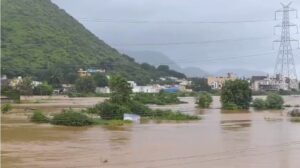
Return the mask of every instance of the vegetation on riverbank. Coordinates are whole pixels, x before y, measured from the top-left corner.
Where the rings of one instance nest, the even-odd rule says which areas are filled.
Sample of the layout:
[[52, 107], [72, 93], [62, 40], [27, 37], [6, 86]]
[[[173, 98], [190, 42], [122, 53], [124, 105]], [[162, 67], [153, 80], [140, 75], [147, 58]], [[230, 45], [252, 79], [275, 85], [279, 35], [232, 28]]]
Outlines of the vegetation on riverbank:
[[290, 120], [290, 121], [295, 122], [299, 122], [300, 124], [300, 117], [292, 117]]
[[140, 103], [147, 104], [166, 105], [174, 104], [177, 104], [184, 103], [180, 101], [176, 93], [169, 93], [161, 92], [159, 93], [140, 93], [134, 94], [133, 99], [135, 101], [142, 102]]
[[207, 92], [202, 92], [199, 96], [196, 103], [197, 103], [200, 108], [208, 108], [212, 102], [213, 100], [211, 95]]
[[252, 100], [252, 95], [251, 90], [247, 81], [241, 80], [236, 80], [232, 81], [226, 81], [224, 86], [222, 87], [221, 94], [221, 98], [222, 108], [228, 110], [247, 109], [249, 108], [251, 100]]
[[1, 111], [2, 113], [6, 113], [12, 110], [13, 107], [12, 106], [10, 103], [6, 103], [6, 104], [1, 105]]
[[42, 113], [44, 112], [37, 110], [39, 111], [34, 111], [34, 112], [30, 119], [32, 121], [30, 122], [41, 123], [49, 123], [50, 121], [50, 120], [47, 116]]
[[[79, 111], [74, 111], [71, 109], [65, 110], [61, 113], [55, 115], [50, 121], [51, 124], [60, 125], [71, 126], [75, 126], [96, 125], [94, 124], [103, 125], [122, 125], [128, 123], [128, 121], [123, 121], [123, 117], [125, 113], [130, 113], [139, 115], [143, 118], [151, 119], [156, 120], [194, 120], [201, 119], [200, 117], [183, 114], [179, 112], [174, 112], [170, 110], [155, 110], [151, 109], [142, 103], [131, 98], [132, 90], [127, 80], [119, 76], [112, 76], [109, 82], [111, 91], [110, 98], [102, 103], [100, 103], [91, 108]], [[38, 118], [31, 121], [46, 121], [46, 117], [39, 112], [34, 114], [32, 118]], [[87, 115], [89, 114], [98, 116], [96, 118], [92, 118]]]
[[259, 98], [254, 99], [254, 100], [252, 104], [252, 106], [256, 109], [260, 110], [265, 109], [282, 109], [284, 104], [284, 100], [283, 100], [282, 96], [278, 95], [280, 94], [273, 93], [269, 93], [266, 98], [266, 100]]
[[[151, 98], [153, 100], [152, 94], [151, 96], [144, 99], [142, 98], [144, 94], [140, 95], [139, 94], [139, 98], [131, 98], [132, 91], [130, 86], [125, 79], [119, 76], [114, 76], [110, 79], [109, 83], [111, 91], [110, 99], [102, 103], [96, 105], [95, 107], [88, 110], [93, 113], [100, 114], [101, 118], [110, 120], [115, 119], [121, 119], [124, 113], [131, 113], [139, 115], [142, 117], [150, 117], [153, 119], [157, 119], [157, 118], [161, 119], [170, 120], [183, 120], [198, 119], [198, 117], [188, 115], [184, 114], [178, 114], [178, 112], [174, 112], [174, 113], [169, 110], [153, 110], [143, 104], [147, 101], [150, 102]], [[159, 100], [170, 103], [171, 102], [177, 102], [179, 101], [176, 95], [169, 94], [165, 93], [158, 94]]]

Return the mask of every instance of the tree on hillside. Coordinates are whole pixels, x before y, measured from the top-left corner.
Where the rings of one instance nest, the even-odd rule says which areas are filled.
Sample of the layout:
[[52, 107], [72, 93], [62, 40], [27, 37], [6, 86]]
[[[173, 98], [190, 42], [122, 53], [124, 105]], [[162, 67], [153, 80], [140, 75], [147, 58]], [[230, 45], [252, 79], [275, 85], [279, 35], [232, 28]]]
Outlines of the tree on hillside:
[[226, 81], [221, 91], [221, 99], [222, 105], [224, 109], [232, 109], [236, 108], [241, 109], [248, 109], [250, 105], [250, 103], [252, 99], [252, 95], [251, 90], [247, 81], [241, 80], [235, 80], [233, 81]]
[[103, 87], [108, 86], [108, 81], [107, 77], [103, 74], [99, 73], [95, 73], [97, 74], [93, 75], [93, 78], [95, 82], [98, 87]]
[[130, 95], [132, 92], [132, 88], [125, 78], [122, 77], [118, 75], [114, 76], [113, 75], [109, 81], [109, 85], [111, 92], [111, 100], [110, 100], [112, 103], [119, 104], [119, 105], [126, 104], [130, 102]]
[[50, 67], [47, 73], [47, 79], [48, 83], [55, 87], [56, 88], [60, 87], [63, 82], [63, 73], [61, 68], [55, 67]]
[[76, 80], [75, 85], [76, 90], [77, 92], [86, 93], [93, 93], [95, 90], [96, 86], [95, 82], [93, 78], [89, 76], [85, 76], [87, 77], [82, 77]]
[[32, 95], [33, 93], [33, 88], [32, 81], [31, 77], [27, 77], [23, 78], [21, 82], [16, 86], [18, 90], [19, 90], [21, 95]]

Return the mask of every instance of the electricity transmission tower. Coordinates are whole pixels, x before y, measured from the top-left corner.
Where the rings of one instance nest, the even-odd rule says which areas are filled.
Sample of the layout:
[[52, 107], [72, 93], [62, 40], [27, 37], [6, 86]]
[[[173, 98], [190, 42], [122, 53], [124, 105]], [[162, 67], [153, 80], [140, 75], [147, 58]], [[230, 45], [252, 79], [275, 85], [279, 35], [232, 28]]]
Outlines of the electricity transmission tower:
[[281, 30], [281, 38], [278, 40], [274, 40], [274, 42], [278, 42], [280, 43], [275, 68], [275, 74], [279, 87], [279, 89], [293, 89], [298, 88], [297, 83], [297, 76], [296, 71], [293, 54], [291, 42], [296, 41], [294, 42], [298, 42], [298, 48], [299, 46], [299, 41], [294, 39], [290, 37], [290, 27], [296, 27], [298, 34], [298, 27], [297, 25], [290, 22], [290, 13], [294, 12], [296, 15], [296, 19], [298, 16], [297, 10], [290, 7], [291, 3], [290, 1], [290, 3], [286, 5], [282, 3], [281, 2], [282, 8], [276, 11], [275, 12], [275, 20], [277, 20], [277, 15], [278, 13], [282, 13], [282, 20], [281, 24], [275, 26], [275, 28], [280, 26]]

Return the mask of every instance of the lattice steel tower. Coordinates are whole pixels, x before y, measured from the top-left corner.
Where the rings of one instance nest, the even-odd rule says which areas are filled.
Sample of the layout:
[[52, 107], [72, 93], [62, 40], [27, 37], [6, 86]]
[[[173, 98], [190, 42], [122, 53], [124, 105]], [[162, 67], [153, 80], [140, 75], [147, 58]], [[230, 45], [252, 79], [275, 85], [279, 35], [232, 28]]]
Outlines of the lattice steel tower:
[[297, 25], [290, 22], [290, 12], [295, 12], [296, 16], [296, 19], [298, 14], [296, 9], [290, 8], [291, 2], [290, 3], [286, 5], [282, 3], [281, 2], [282, 8], [282, 9], [277, 10], [275, 13], [275, 20], [277, 19], [277, 15], [278, 13], [282, 13], [282, 23], [274, 27], [281, 27], [281, 37], [279, 40], [275, 40], [274, 42], [278, 42], [280, 43], [275, 68], [275, 73], [276, 79], [278, 82], [280, 90], [281, 89], [285, 87], [288, 89], [290, 89], [294, 88], [293, 84], [297, 83], [297, 76], [296, 71], [293, 54], [291, 42], [293, 41], [298, 42], [298, 47], [299, 45], [299, 41], [291, 38], [290, 35], [290, 27], [296, 27], [297, 32], [298, 34], [298, 27]]

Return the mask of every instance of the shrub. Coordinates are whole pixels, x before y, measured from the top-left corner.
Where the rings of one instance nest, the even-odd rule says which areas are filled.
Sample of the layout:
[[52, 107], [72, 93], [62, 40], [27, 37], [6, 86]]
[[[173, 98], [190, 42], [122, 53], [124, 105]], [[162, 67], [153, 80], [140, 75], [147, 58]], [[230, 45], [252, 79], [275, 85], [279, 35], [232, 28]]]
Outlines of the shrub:
[[149, 115], [150, 120], [151, 119], [166, 120], [178, 120], [176, 121], [183, 120], [196, 120], [201, 119], [197, 116], [194, 116], [185, 114], [178, 112], [173, 112], [170, 110], [164, 110], [156, 109], [158, 110], [153, 110], [151, 111], [151, 115]]
[[130, 111], [127, 107], [116, 104], [114, 104], [110, 102], [107, 101], [100, 104], [97, 104], [95, 107], [96, 109], [99, 113], [102, 119], [111, 120], [113, 119], [118, 120], [123, 119], [123, 114], [126, 113], [130, 113]]
[[11, 99], [16, 102], [20, 102], [20, 91], [16, 89], [9, 86], [6, 86], [2, 88], [2, 85], [1, 88], [1, 95], [7, 96], [10, 100]]
[[131, 112], [132, 113], [137, 114], [141, 116], [145, 116], [149, 115], [149, 114], [151, 110], [151, 109], [143, 104], [143, 103], [135, 101], [131, 101], [128, 105], [128, 107]]
[[48, 117], [47, 117], [40, 111], [34, 111], [34, 112], [30, 119], [32, 122], [39, 123], [48, 123], [50, 121]]
[[12, 111], [12, 105], [8, 103], [4, 104], [1, 106], [1, 109], [2, 113], [6, 113], [10, 111], [11, 109]]
[[284, 101], [282, 97], [278, 94], [274, 93], [269, 93], [266, 99], [266, 101], [267, 107], [271, 109], [282, 109], [283, 107]]
[[93, 124], [93, 120], [84, 114], [79, 112], [74, 111], [71, 109], [67, 110], [64, 110], [62, 113], [58, 114], [55, 115], [52, 120], [51, 123], [57, 125], [74, 126], [84, 126]]
[[212, 102], [213, 101], [212, 97], [209, 93], [205, 92], [204, 92], [202, 93], [201, 93], [198, 99], [197, 104], [200, 106], [198, 107], [204, 108], [208, 108]]
[[221, 100], [223, 107], [223, 108], [228, 109], [228, 107], [233, 107], [237, 106], [237, 108], [242, 109], [248, 109], [250, 105], [250, 103], [252, 99], [252, 93], [248, 82], [243, 80], [235, 80], [233, 81], [226, 81], [224, 86], [222, 87], [221, 96]]
[[175, 93], [170, 93], [160, 92], [159, 94], [143, 93], [139, 93], [134, 95], [133, 100], [138, 101], [144, 104], [155, 104], [159, 105], [176, 104], [181, 103], [177, 96], [179, 95]]
[[229, 103], [231, 102], [227, 103], [224, 103], [223, 105], [223, 109], [228, 110], [236, 110], [240, 109], [240, 107], [234, 103]]
[[253, 104], [252, 104], [255, 109], [265, 109], [267, 107], [266, 103], [263, 99], [259, 98], [255, 98], [257, 99], [254, 99]]

